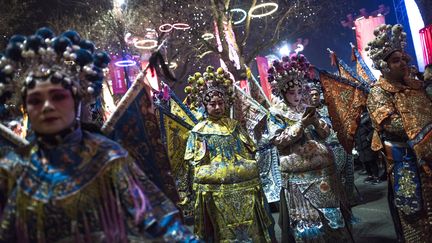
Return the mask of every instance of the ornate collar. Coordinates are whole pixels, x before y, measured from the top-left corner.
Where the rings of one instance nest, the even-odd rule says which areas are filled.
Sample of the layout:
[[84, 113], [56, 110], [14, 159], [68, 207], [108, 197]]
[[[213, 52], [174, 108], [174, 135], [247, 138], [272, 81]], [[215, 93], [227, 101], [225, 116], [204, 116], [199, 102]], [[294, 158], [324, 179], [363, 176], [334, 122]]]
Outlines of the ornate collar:
[[103, 136], [78, 129], [71, 136], [67, 136], [62, 144], [58, 146], [46, 148], [41, 148], [37, 143], [32, 149], [28, 160], [28, 165], [19, 180], [18, 183], [23, 192], [34, 199], [46, 202], [50, 200], [59, 200], [64, 198], [79, 191], [105, 171], [113, 162], [120, 158], [125, 158], [128, 152], [118, 144]]
[[389, 92], [394, 93], [400, 92], [402, 90], [406, 89], [407, 87], [402, 84], [398, 82], [392, 82], [388, 80], [381, 76], [377, 84], [376, 85], [380, 86], [380, 87]]
[[237, 127], [238, 122], [235, 120], [231, 119], [227, 117], [223, 117], [217, 120], [210, 119], [208, 118], [200, 122], [196, 125], [195, 126], [192, 131], [201, 134], [206, 134], [225, 135], [229, 135], [233, 133]]

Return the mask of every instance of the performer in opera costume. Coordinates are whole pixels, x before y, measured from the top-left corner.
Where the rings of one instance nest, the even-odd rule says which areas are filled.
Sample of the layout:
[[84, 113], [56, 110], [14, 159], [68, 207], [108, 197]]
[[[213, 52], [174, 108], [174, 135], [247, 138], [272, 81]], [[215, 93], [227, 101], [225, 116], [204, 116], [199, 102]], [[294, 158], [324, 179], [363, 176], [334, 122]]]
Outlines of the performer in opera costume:
[[0, 100], [17, 104], [21, 101], [27, 113], [34, 134], [29, 138], [30, 144], [25, 150], [14, 154], [10, 150], [1, 154], [0, 163], [1, 173], [0, 188], [2, 196], [8, 195], [0, 220], [0, 242], [141, 242], [149, 240], [173, 242], [180, 241], [194, 241], [193, 237], [179, 220], [179, 213], [175, 206], [147, 177], [138, 167], [128, 152], [117, 143], [97, 133], [86, 130], [80, 121], [82, 104], [101, 94], [103, 71], [109, 61], [107, 53], [94, 53], [94, 44], [87, 40], [81, 40], [79, 35], [73, 31], [68, 31], [57, 37], [48, 28], [41, 28], [33, 35], [28, 37], [16, 35], [11, 38], [0, 63]]
[[264, 208], [264, 195], [260, 180], [257, 163], [254, 156], [256, 151], [255, 144], [237, 121], [226, 117], [233, 100], [232, 81], [227, 73], [221, 68], [216, 71], [210, 66], [203, 75], [197, 73], [188, 79], [190, 84], [185, 90], [190, 94], [191, 100], [199, 106], [204, 105], [207, 116], [195, 126], [190, 133], [186, 147], [185, 160], [189, 162], [190, 174], [189, 191], [192, 191], [192, 180], [195, 194], [194, 205], [194, 211], [195, 221], [194, 230], [199, 237], [207, 242], [270, 242], [268, 230], [271, 221]]
[[341, 202], [341, 186], [336, 175], [336, 169], [331, 153], [323, 143], [313, 139], [312, 132], [317, 134], [321, 139], [325, 139], [329, 134], [330, 128], [326, 122], [318, 117], [315, 107], [307, 107], [306, 81], [310, 64], [303, 55], [294, 55], [290, 57], [283, 57], [282, 61], [274, 61], [273, 65], [268, 71], [273, 93], [280, 99], [270, 110], [270, 115], [268, 119], [268, 124], [271, 141], [277, 146], [279, 150], [282, 179], [282, 188], [280, 200], [280, 214], [279, 223], [282, 230], [282, 242], [335, 242], [350, 241], [348, 226], [349, 213]]
[[372, 150], [383, 152], [387, 163], [387, 172], [389, 179], [389, 202], [399, 239], [405, 242], [430, 242], [432, 238], [432, 173], [431, 169], [432, 151], [431, 131], [432, 127], [432, 104], [425, 91], [422, 83], [418, 80], [410, 78], [408, 62], [410, 57], [404, 52], [406, 35], [401, 25], [382, 25], [375, 30], [375, 39], [369, 43], [366, 49], [376, 69], [380, 70], [382, 75], [377, 83], [372, 87], [368, 96], [367, 105], [374, 128], [372, 143]]

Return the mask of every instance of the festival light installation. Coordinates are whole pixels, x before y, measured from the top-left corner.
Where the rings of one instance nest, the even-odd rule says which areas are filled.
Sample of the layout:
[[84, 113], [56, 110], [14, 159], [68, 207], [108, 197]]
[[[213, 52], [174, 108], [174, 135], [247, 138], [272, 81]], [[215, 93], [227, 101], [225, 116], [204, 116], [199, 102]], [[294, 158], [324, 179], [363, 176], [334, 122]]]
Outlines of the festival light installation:
[[[261, 18], [272, 14], [277, 11], [278, 7], [278, 4], [276, 3], [268, 2], [270, 3], [265, 3], [259, 4], [253, 7], [249, 10], [249, 16], [252, 18]], [[266, 12], [259, 14], [254, 14], [255, 11], [256, 13], [256, 10], [261, 9], [268, 8], [268, 7], [272, 8], [267, 12]]]
[[158, 42], [155, 40], [145, 39], [141, 39], [143, 40], [138, 40], [134, 42], [134, 46], [139, 49], [151, 50], [152, 49], [156, 48], [158, 46]]
[[118, 67], [125, 67], [134, 66], [136, 65], [136, 61], [128, 59], [129, 60], [122, 60], [115, 62], [115, 65]]
[[200, 37], [203, 38], [205, 40], [209, 40], [215, 38], [214, 34], [210, 33], [205, 33]]
[[238, 13], [242, 14], [242, 17], [238, 20], [233, 22], [234, 25], [236, 25], [240, 24], [246, 20], [247, 16], [247, 12], [245, 10], [238, 8], [233, 8], [235, 9], [231, 9], [230, 12], [234, 13]]

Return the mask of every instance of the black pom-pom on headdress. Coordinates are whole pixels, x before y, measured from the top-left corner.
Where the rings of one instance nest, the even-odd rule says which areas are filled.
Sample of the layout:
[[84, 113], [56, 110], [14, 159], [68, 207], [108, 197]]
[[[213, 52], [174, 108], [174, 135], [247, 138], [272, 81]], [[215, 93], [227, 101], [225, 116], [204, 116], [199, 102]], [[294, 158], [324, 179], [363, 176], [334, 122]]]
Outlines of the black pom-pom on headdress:
[[88, 40], [81, 40], [79, 44], [79, 46], [83, 49], [84, 49], [88, 51], [92, 54], [93, 54], [95, 50], [95, 46], [94, 43]]
[[79, 45], [81, 40], [81, 39], [80, 35], [75, 31], [73, 30], [69, 30], [65, 32], [61, 35], [65, 37], [66, 37], [75, 45]]
[[110, 59], [109, 55], [105, 52], [99, 52], [94, 55], [94, 65], [100, 68], [106, 68], [108, 65], [110, 61]]
[[[16, 95], [23, 97], [28, 89], [33, 88], [37, 82], [48, 80], [55, 84], [61, 84], [66, 88], [70, 88], [74, 95], [74, 97], [91, 100], [100, 95], [102, 90], [102, 83], [104, 76], [103, 68], [107, 67], [110, 60], [109, 56], [105, 53], [101, 52], [94, 54], [95, 50], [94, 44], [88, 40], [82, 40], [77, 31], [69, 30], [56, 37], [50, 29], [45, 27], [37, 30], [34, 35], [27, 37], [19, 35], [15, 35], [11, 37], [5, 51], [4, 57], [0, 57], [0, 100], [4, 102]], [[19, 99], [12, 99], [18, 102]]]
[[37, 35], [44, 39], [50, 39], [54, 38], [55, 35], [53, 31], [50, 29], [46, 27], [41, 27], [43, 28], [38, 29], [35, 34], [36, 35]]
[[24, 42], [26, 39], [26, 37], [22, 35], [16, 35], [12, 36], [9, 40], [9, 43], [24, 43]]

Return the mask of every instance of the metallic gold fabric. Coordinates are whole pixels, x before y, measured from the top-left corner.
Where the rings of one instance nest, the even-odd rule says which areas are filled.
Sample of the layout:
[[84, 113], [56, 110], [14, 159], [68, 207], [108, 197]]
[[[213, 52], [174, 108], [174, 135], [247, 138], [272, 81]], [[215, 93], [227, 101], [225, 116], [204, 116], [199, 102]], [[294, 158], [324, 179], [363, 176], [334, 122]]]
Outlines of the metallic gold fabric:
[[256, 242], [269, 242], [268, 226], [270, 225], [270, 220], [264, 208], [264, 195], [260, 182], [257, 163], [254, 158], [255, 146], [253, 142], [241, 128], [237, 121], [227, 118], [222, 118], [218, 120], [204, 120], [197, 124], [191, 132], [189, 137], [184, 159], [189, 160], [193, 177], [193, 188], [196, 195], [194, 211], [195, 217], [195, 233], [205, 241], [213, 242], [231, 242], [235, 241]]
[[[432, 182], [432, 178], [428, 177], [416, 161], [413, 162], [417, 169], [418, 173], [407, 173], [399, 169], [399, 174], [395, 176], [396, 163], [404, 163], [405, 158], [397, 158], [393, 158], [395, 149], [387, 141], [384, 146], [381, 140], [383, 134], [385, 140], [394, 141], [406, 147], [402, 149], [409, 149], [407, 143], [409, 139], [418, 134], [422, 128], [432, 121], [432, 106], [424, 91], [419, 90], [414, 87], [408, 87], [396, 82], [392, 82], [381, 77], [379, 81], [371, 89], [368, 99], [368, 108], [375, 130], [372, 147], [375, 150], [384, 149], [387, 165], [387, 170], [393, 190], [395, 190], [396, 176], [399, 176], [397, 189], [402, 193], [406, 193], [406, 195], [413, 195], [414, 186], [412, 180], [417, 179], [421, 180], [421, 191], [422, 209], [418, 214], [406, 216], [407, 209], [402, 207], [397, 210], [402, 228], [402, 232], [405, 242], [430, 242], [432, 229], [431, 230], [432, 220], [432, 198], [431, 194]], [[415, 153], [418, 160], [419, 150], [414, 147]], [[394, 162], [398, 159], [400, 162]]]
[[[368, 108], [377, 131], [378, 132], [384, 128], [388, 134], [397, 136], [406, 138], [413, 140], [423, 132], [425, 133], [424, 138], [415, 143], [414, 149], [418, 157], [432, 162], [432, 132], [429, 130], [423, 130], [429, 126], [432, 122], [432, 103], [423, 89], [410, 88], [399, 83], [394, 83], [383, 78], [381, 78], [377, 84], [371, 90], [368, 100]], [[373, 149], [378, 150], [382, 148], [379, 140], [379, 136], [374, 136], [373, 141]], [[386, 124], [384, 120], [387, 118], [390, 118]]]
[[366, 104], [367, 95], [359, 89], [348, 84], [338, 80], [337, 78], [325, 73], [320, 73], [320, 79], [324, 92], [324, 97], [328, 106], [328, 110], [332, 121], [333, 129], [337, 132], [337, 136], [341, 145], [345, 148], [346, 151], [351, 151], [354, 143], [354, 136], [357, 129], [361, 113], [362, 113]]

